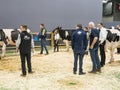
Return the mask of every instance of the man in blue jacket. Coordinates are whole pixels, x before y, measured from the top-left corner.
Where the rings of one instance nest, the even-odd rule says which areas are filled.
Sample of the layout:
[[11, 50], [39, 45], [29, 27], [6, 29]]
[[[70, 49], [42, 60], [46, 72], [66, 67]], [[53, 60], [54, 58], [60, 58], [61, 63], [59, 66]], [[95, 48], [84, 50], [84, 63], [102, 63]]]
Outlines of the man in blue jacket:
[[85, 32], [83, 31], [82, 26], [81, 24], [77, 24], [76, 28], [77, 30], [73, 33], [72, 38], [72, 47], [74, 54], [74, 61], [73, 74], [76, 74], [77, 70], [77, 65], [78, 59], [79, 57], [79, 75], [87, 74], [85, 72], [84, 73], [82, 67], [83, 63], [83, 59], [85, 52], [86, 51], [88, 42], [87, 37]]

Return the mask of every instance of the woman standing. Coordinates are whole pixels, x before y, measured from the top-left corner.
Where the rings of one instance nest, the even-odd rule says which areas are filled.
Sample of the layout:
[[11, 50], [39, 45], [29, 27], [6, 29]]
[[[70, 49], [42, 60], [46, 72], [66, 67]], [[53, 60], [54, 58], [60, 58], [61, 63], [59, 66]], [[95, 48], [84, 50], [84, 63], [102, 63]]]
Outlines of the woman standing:
[[58, 43], [59, 45], [60, 36], [58, 31], [57, 29], [54, 33], [54, 52], [55, 52], [57, 48], [57, 52], [59, 52], [59, 47]]

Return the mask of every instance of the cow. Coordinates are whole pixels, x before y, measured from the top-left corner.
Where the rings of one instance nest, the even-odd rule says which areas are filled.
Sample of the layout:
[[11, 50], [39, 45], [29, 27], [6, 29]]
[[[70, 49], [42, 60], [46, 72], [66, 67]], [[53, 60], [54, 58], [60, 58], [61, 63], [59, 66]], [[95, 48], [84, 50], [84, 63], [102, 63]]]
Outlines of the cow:
[[7, 41], [6, 42], [7, 39], [5, 34], [1, 28], [0, 30], [0, 46], [2, 46], [2, 54], [0, 58], [1, 60], [1, 57], [5, 56], [5, 52]]
[[0, 58], [4, 57], [6, 53], [6, 46], [9, 45], [16, 45], [16, 41], [18, 37], [18, 34], [21, 32], [17, 29], [0, 29], [0, 46], [2, 46], [2, 54]]
[[18, 34], [21, 32], [17, 29], [2, 29], [6, 36], [7, 40], [7, 45], [17, 45], [15, 43], [18, 37]]
[[69, 41], [71, 41], [71, 37], [73, 32], [77, 30], [73, 29], [62, 29], [62, 27], [58, 27], [56, 28], [52, 31], [53, 33], [57, 30], [59, 33], [60, 37], [61, 37], [63, 42], [64, 42], [66, 46], [66, 50], [69, 51]]
[[115, 62], [114, 61], [114, 54], [115, 48], [119, 48], [120, 46], [120, 31], [116, 29], [106, 29], [107, 34], [106, 37], [106, 43], [107, 47], [110, 51], [110, 57], [111, 55], [109, 63]]
[[[14, 45], [15, 46], [16, 45], [16, 41], [18, 37], [18, 34], [22, 33], [21, 32], [21, 30], [19, 29], [0, 29], [0, 46], [2, 46], [2, 56], [1, 54], [0, 59], [5, 56], [6, 52], [6, 46], [9, 45]], [[31, 30], [29, 29], [27, 29], [27, 31], [29, 34]]]

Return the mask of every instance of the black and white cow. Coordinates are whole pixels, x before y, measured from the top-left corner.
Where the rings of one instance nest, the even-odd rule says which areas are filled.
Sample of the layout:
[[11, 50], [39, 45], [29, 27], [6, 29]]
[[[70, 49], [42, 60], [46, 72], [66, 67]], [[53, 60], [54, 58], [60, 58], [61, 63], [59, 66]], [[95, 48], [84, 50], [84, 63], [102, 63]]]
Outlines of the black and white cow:
[[114, 54], [115, 48], [116, 48], [120, 47], [120, 31], [116, 29], [106, 29], [107, 34], [106, 39], [106, 43], [107, 47], [110, 51], [110, 57], [111, 55], [110, 62], [110, 63], [114, 61]]
[[73, 32], [77, 30], [73, 29], [63, 29], [60, 27], [58, 27], [54, 29], [53, 32], [53, 34], [56, 30], [60, 33], [59, 34], [63, 41], [66, 45], [66, 50], [69, 51], [69, 41], [71, 41], [71, 37]]
[[7, 45], [17, 45], [15, 43], [18, 37], [18, 34], [21, 32], [17, 29], [3, 29], [3, 31], [5, 34], [7, 38]]
[[2, 54], [0, 58], [4, 56], [5, 56], [5, 52], [7, 41], [6, 35], [5, 34], [3, 30], [1, 28], [0, 31], [0, 46], [2, 46]]
[[[19, 35], [21, 31], [20, 29], [0, 29], [0, 46], [2, 46], [2, 54], [0, 58], [5, 56], [6, 52], [6, 46], [9, 45], [16, 45], [16, 41], [18, 37], [18, 33]], [[30, 29], [27, 29], [27, 32], [30, 33]]]
[[1, 57], [4, 57], [6, 53], [6, 46], [9, 45], [16, 45], [16, 41], [18, 37], [18, 33], [19, 35], [20, 31], [16, 29], [0, 29], [0, 46], [2, 46], [2, 53]]

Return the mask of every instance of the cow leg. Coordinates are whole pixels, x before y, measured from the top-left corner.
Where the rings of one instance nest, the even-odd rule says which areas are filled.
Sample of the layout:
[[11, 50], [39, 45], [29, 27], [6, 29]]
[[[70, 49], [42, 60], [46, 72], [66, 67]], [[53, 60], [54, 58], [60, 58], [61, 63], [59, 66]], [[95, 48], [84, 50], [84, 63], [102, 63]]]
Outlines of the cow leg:
[[5, 56], [6, 50], [6, 44], [4, 42], [0, 42], [0, 44], [2, 47], [2, 56], [1, 54], [0, 59]]
[[64, 44], [65, 42], [66, 47], [66, 51], [69, 51], [69, 44], [68, 40], [63, 40]]
[[107, 45], [103, 46], [105, 47], [104, 50], [105, 48], [105, 52], [107, 52]]
[[2, 48], [2, 53], [1, 57], [4, 57], [6, 53], [6, 44], [4, 42]]
[[114, 61], [114, 48], [111, 48], [110, 51], [111, 59], [110, 57], [110, 62], [109, 63], [115, 62]]
[[69, 42], [70, 41], [66, 40], [66, 51], [69, 51]]

